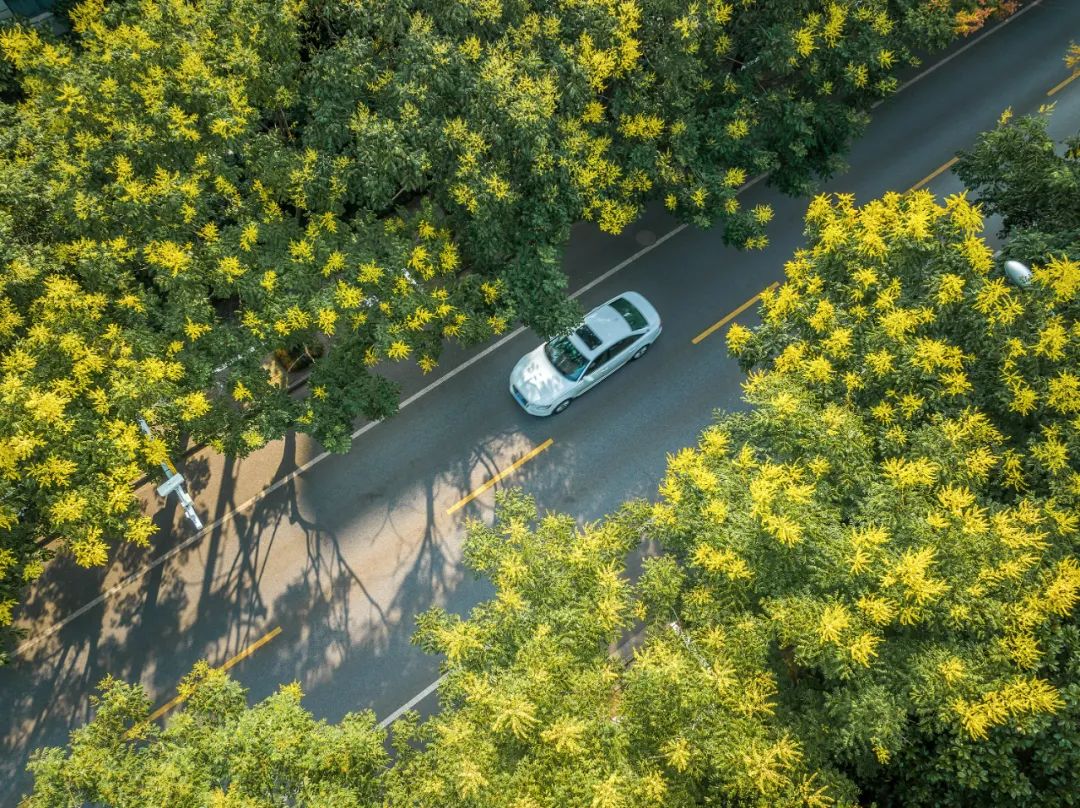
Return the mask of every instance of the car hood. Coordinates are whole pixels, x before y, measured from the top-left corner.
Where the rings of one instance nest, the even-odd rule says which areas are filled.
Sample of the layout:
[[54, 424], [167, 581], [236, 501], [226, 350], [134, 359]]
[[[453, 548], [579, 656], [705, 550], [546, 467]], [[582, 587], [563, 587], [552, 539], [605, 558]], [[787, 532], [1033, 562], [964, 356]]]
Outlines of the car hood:
[[542, 345], [520, 359], [511, 374], [511, 382], [530, 403], [548, 404], [570, 389], [571, 383], [548, 361]]

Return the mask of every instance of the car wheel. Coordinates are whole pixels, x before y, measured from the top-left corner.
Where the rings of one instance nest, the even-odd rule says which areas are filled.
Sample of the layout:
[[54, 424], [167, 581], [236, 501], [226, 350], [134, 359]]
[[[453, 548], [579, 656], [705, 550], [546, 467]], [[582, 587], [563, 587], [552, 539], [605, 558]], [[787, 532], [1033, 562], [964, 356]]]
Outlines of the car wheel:
[[632, 355], [631, 360], [635, 360], [639, 359], [646, 354], [650, 346], [651, 345], [647, 344], [641, 347]]
[[567, 399], [558, 404], [553, 410], [551, 414], [558, 414], [566, 410], [570, 406], [572, 399]]

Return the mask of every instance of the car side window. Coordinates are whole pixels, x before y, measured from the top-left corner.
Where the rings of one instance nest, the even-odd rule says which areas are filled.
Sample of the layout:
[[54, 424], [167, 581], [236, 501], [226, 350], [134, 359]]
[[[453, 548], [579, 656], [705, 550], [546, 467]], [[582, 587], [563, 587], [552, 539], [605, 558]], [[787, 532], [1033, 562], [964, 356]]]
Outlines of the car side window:
[[638, 338], [638, 336], [632, 336], [622, 339], [594, 358], [589, 368], [588, 373], [594, 373], [615, 357], [619, 355], [634, 343]]
[[594, 373], [606, 364], [611, 357], [613, 356], [612, 349], [608, 349], [595, 357], [591, 363], [587, 372], [589, 374]]

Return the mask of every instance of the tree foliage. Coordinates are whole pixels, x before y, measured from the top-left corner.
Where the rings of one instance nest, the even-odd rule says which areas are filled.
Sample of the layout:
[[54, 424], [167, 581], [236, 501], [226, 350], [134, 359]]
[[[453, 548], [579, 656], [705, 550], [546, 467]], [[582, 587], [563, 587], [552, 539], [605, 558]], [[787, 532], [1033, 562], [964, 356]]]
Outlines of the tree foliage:
[[[1043, 806], [1075, 804], [1080, 694], [1076, 608], [1080, 595], [1080, 567], [1075, 550], [1080, 521], [1080, 398], [1074, 373], [1080, 354], [1080, 266], [1063, 255], [1036, 266], [1029, 288], [1006, 286], [983, 239], [981, 213], [961, 194], [939, 203], [924, 190], [855, 207], [849, 197], [818, 197], [807, 212], [808, 245], [787, 263], [787, 283], [763, 298], [763, 325], [754, 331], [733, 325], [727, 342], [751, 372], [745, 383], [748, 412], [720, 415], [696, 445], [672, 456], [656, 503], [631, 503], [601, 522], [578, 527], [569, 516], [543, 515], [520, 493], [499, 494], [495, 525], [470, 525], [465, 561], [495, 584], [496, 595], [463, 618], [435, 609], [421, 617], [416, 642], [445, 658], [440, 712], [425, 723], [410, 715], [393, 726], [394, 762], [368, 758], [377, 804], [495, 806], [740, 804], [765, 806], [1018, 804]], [[99, 737], [88, 727], [66, 752], [46, 749], [34, 759], [37, 792], [94, 800], [107, 776], [82, 740]], [[137, 794], [150, 795], [143, 772], [156, 770], [158, 731], [143, 728], [145, 709], [114, 729], [107, 755], [144, 755], [125, 778]], [[631, 581], [624, 564], [644, 538], [661, 548]], [[215, 766], [243, 767], [244, 750], [227, 746]], [[104, 701], [132, 699], [132, 691], [108, 682]], [[103, 707], [90, 726], [111, 720]]]
[[1080, 136], [1056, 145], [1046, 131], [1054, 106], [1048, 104], [1036, 115], [1013, 119], [1010, 109], [1003, 115], [996, 129], [981, 134], [973, 149], [961, 153], [955, 171], [972, 191], [973, 197], [990, 214], [996, 214], [1002, 217], [1002, 235], [1008, 236], [1008, 256], [1024, 261], [1041, 261], [1056, 253], [1066, 253], [1074, 257], [1080, 256]]
[[[428, 204], [379, 219], [369, 210], [347, 210], [347, 158], [302, 146], [289, 121], [300, 94], [301, 9], [288, 4], [167, 2], [105, 8], [99, 3], [82, 4], [72, 15], [79, 46], [46, 42], [34, 30], [8, 29], [0, 44], [21, 72], [27, 96], [3, 131], [3, 297], [0, 307], [4, 345], [2, 524], [8, 549], [3, 570], [8, 595], [41, 570], [41, 542], [60, 538], [81, 565], [104, 564], [110, 539], [146, 544], [153, 530], [149, 519], [138, 514], [132, 484], [176, 446], [181, 432], [239, 455], [299, 424], [335, 450], [346, 448], [355, 418], [388, 416], [396, 407], [395, 387], [368, 367], [413, 356], [430, 370], [444, 338], [477, 339], [506, 328], [509, 315], [496, 282], [460, 278], [459, 249], [439, 213]], [[290, 398], [263, 366], [272, 351], [334, 343], [314, 370], [307, 399]], [[152, 439], [138, 433], [139, 415], [156, 429]], [[4, 623], [15, 599], [5, 599]]]
[[295, 684], [281, 687], [277, 693], [249, 710], [243, 689], [225, 673], [200, 662], [179, 686], [186, 706], [163, 731], [147, 720], [151, 708], [143, 690], [110, 678], [102, 682], [94, 721], [72, 733], [70, 756], [58, 749], [48, 750], [33, 761], [36, 789], [24, 802], [25, 808], [54, 808], [92, 804], [132, 808], [149, 805], [231, 808], [278, 805], [355, 807], [372, 805], [378, 792], [378, 778], [386, 764], [385, 732], [377, 727], [372, 713], [350, 714], [334, 725], [316, 721], [300, 705], [300, 690]]
[[[399, 755], [390, 781], [390, 794], [410, 795], [409, 804], [439, 806], [588, 805], [607, 806], [700, 804], [719, 795], [745, 805], [794, 805], [821, 795], [829, 788], [803, 765], [798, 742], [771, 721], [775, 683], [764, 667], [767, 639], [750, 624], [739, 625], [701, 651], [669, 626], [652, 633], [630, 661], [610, 651], [622, 633], [646, 615], [646, 603], [628, 580], [624, 566], [628, 554], [640, 543], [640, 506], [618, 517], [579, 529], [568, 516], [547, 515], [538, 521], [534, 504], [519, 493], [500, 495], [498, 519], [493, 527], [472, 525], [466, 546], [468, 563], [496, 583], [497, 597], [477, 608], [466, 620], [434, 610], [423, 618], [416, 638], [425, 649], [446, 655], [448, 677], [439, 690], [443, 711], [403, 737], [420, 750]], [[678, 571], [652, 568], [652, 588]]]
[[[686, 519], [677, 508], [671, 516], [677, 547], [706, 574], [714, 553], [730, 553], [752, 570], [739, 591], [770, 620], [789, 676], [788, 705], [800, 723], [830, 728], [819, 746], [883, 804], [1071, 804], [1075, 794], [1077, 689], [1075, 605], [1080, 594], [1080, 570], [1075, 553], [1080, 508], [1080, 377], [1080, 326], [1077, 322], [1080, 265], [1065, 255], [1050, 256], [1024, 290], [1007, 285], [980, 236], [982, 216], [961, 194], [939, 205], [924, 191], [854, 207], [848, 197], [815, 199], [806, 215], [810, 245], [787, 264], [787, 284], [763, 300], [764, 325], [755, 333], [733, 327], [728, 344], [753, 371], [746, 386], [754, 412], [735, 421], [731, 462], [748, 464], [731, 490], [743, 500], [727, 510], [737, 522], [716, 541], [699, 529], [684, 533]], [[766, 459], [756, 455], [762, 445], [774, 447]], [[744, 441], [763, 430], [771, 439]]]
[[[111, 541], [148, 542], [152, 527], [137, 511], [130, 486], [185, 435], [240, 455], [293, 428], [308, 431], [334, 451], [347, 449], [354, 420], [387, 416], [395, 410], [397, 390], [378, 370], [381, 363], [411, 360], [430, 371], [446, 339], [474, 342], [504, 330], [514, 318], [552, 334], [574, 319], [559, 261], [571, 224], [585, 218], [614, 233], [628, 226], [649, 199], [661, 199], [681, 218], [705, 226], [719, 221], [730, 243], [764, 247], [768, 206], [743, 211], [735, 193], [749, 176], [764, 171], [788, 191], [830, 172], [864, 119], [863, 109], [896, 86], [893, 71], [925, 43], [940, 44], [971, 26], [968, 11], [1011, 10], [1012, 4], [956, 1], [750, 3], [588, 2], [418, 2], [158, 0], [110, 3], [88, 0], [71, 10], [72, 37], [60, 42], [18, 25], [0, 31], [0, 48], [21, 84], [17, 104], [0, 106], [0, 336], [2, 357], [0, 625], [7, 624], [20, 587], [41, 572], [44, 543], [56, 541], [84, 565], [104, 564]], [[317, 356], [306, 399], [289, 397], [265, 366], [269, 355], [299, 351]], [[157, 435], [146, 440], [134, 427], [141, 414]]]

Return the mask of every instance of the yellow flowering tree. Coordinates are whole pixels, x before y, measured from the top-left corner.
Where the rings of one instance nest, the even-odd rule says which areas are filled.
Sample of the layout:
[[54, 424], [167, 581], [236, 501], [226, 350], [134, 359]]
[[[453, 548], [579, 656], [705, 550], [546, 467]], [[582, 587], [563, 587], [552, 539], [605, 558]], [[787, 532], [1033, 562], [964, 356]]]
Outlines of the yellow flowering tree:
[[316, 44], [303, 95], [313, 125], [303, 129], [305, 142], [349, 156], [348, 194], [358, 205], [378, 210], [399, 199], [429, 195], [448, 216], [471, 269], [503, 278], [517, 314], [544, 334], [564, 328], [574, 312], [566, 304], [559, 258], [572, 224], [585, 219], [609, 234], [624, 231], [650, 200], [661, 200], [678, 218], [705, 226], [719, 223], [728, 242], [752, 248], [765, 247], [770, 209], [743, 210], [735, 194], [742, 184], [765, 171], [785, 191], [801, 191], [838, 167], [841, 154], [863, 125], [869, 104], [894, 90], [896, 69], [915, 60], [914, 51], [942, 45], [977, 26], [960, 22], [971, 9], [1009, 13], [1014, 5], [970, 0], [863, 3], [850, 1], [672, 3], [665, 0], [594, 1], [573, 3], [430, 0], [405, 13], [388, 8], [383, 15], [348, 3], [322, 3], [311, 38]]
[[301, 705], [301, 690], [295, 683], [284, 685], [254, 708], [248, 708], [245, 690], [222, 671], [202, 662], [179, 684], [185, 708], [164, 730], [148, 720], [152, 705], [141, 688], [106, 678], [93, 702], [96, 709], [92, 723], [74, 733], [70, 750], [44, 749], [31, 763], [36, 788], [24, 803], [29, 808], [90, 803], [113, 805], [223, 806], [228, 808], [257, 805], [336, 806], [355, 808], [379, 804], [380, 778], [387, 764], [386, 737], [370, 711], [348, 714], [336, 725], [316, 720]]
[[[92, 0], [72, 10], [73, 41], [53, 41], [32, 28], [8, 27], [0, 35], [0, 50], [18, 72], [22, 94], [19, 104], [3, 109], [0, 198], [0, 367], [6, 404], [0, 434], [4, 446], [0, 506], [0, 628], [8, 624], [20, 589], [41, 571], [46, 546], [67, 548], [81, 565], [105, 564], [110, 544], [124, 540], [146, 545], [153, 528], [136, 506], [131, 485], [178, 447], [183, 435], [240, 455], [299, 426], [334, 450], [345, 450], [356, 418], [385, 416], [396, 409], [396, 388], [378, 373], [378, 363], [412, 359], [430, 371], [446, 339], [473, 341], [504, 330], [511, 315], [502, 285], [462, 275], [458, 241], [437, 209], [427, 203], [389, 212], [358, 209], [349, 195], [350, 158], [296, 141], [303, 6], [256, 1], [191, 4], [180, 0], [110, 5]], [[317, 355], [308, 399], [291, 398], [264, 366], [274, 352]], [[139, 416], [155, 429], [154, 440], [138, 433]]]
[[1008, 438], [1006, 455], [980, 464], [985, 474], [995, 467], [1007, 470], [1006, 490], [1020, 493], [1039, 481], [1048, 495], [1064, 496], [1071, 492], [1076, 433], [1070, 426], [1078, 410], [1076, 365], [1080, 355], [1076, 318], [1080, 265], [1066, 254], [1049, 255], [1035, 265], [1032, 285], [1018, 288], [1007, 281], [982, 238], [982, 214], [961, 194], [938, 204], [927, 191], [902, 196], [893, 193], [857, 209], [848, 197], [818, 198], [810, 205], [806, 220], [812, 246], [798, 252], [787, 265], [788, 283], [763, 297], [764, 327], [752, 336], [741, 329], [733, 330], [733, 349], [748, 368], [769, 360], [771, 369], [798, 378], [823, 395], [843, 400], [871, 414], [881, 426], [884, 439], [903, 449], [906, 429], [927, 419], [977, 408]]
[[[771, 209], [741, 210], [735, 191], [762, 170], [789, 191], [830, 170], [861, 122], [863, 107], [893, 89], [892, 72], [937, 25], [936, 45], [976, 24], [956, 16], [973, 8], [967, 0], [870, 5], [852, 0], [801, 3], [535, 2], [444, 2], [368, 7], [341, 0], [310, 2], [147, 0], [133, 4], [87, 0], [70, 11], [71, 38], [56, 40], [17, 25], [0, 32], [0, 49], [18, 79], [17, 103], [3, 106], [0, 204], [6, 236], [0, 329], [7, 396], [18, 403], [0, 437], [17, 445], [7, 458], [8, 555], [0, 559], [0, 626], [7, 624], [17, 589], [41, 570], [38, 542], [57, 540], [85, 564], [102, 564], [113, 539], [148, 540], [148, 524], [119, 490], [186, 436], [241, 455], [294, 427], [308, 431], [333, 450], [346, 450], [355, 419], [384, 417], [396, 408], [396, 389], [379, 372], [380, 363], [412, 361], [431, 371], [447, 338], [472, 342], [502, 332], [516, 318], [550, 334], [574, 319], [559, 259], [572, 224], [585, 218], [611, 234], [625, 229], [650, 199], [662, 199], [679, 217], [705, 226], [719, 221], [731, 243], [762, 248]], [[307, 399], [290, 397], [263, 365], [275, 353], [314, 359]], [[89, 436], [121, 434], [118, 454], [95, 452], [58, 426], [74, 422]], [[84, 317], [67, 332], [53, 313], [58, 296], [72, 298], [70, 317]], [[129, 434], [139, 415], [152, 424], [163, 445]], [[47, 349], [70, 362], [43, 360]]]
[[[800, 740], [774, 720], [776, 681], [764, 665], [769, 653], [767, 637], [751, 622], [694, 639], [675, 627], [661, 627], [619, 652], [613, 646], [644, 614], [644, 605], [626, 573], [625, 559], [641, 539], [634, 519], [615, 519], [581, 528], [567, 515], [538, 515], [535, 504], [518, 491], [498, 496], [499, 515], [494, 526], [471, 525], [466, 550], [469, 566], [493, 580], [495, 595], [463, 619], [435, 609], [421, 617], [416, 642], [445, 656], [446, 677], [440, 686], [441, 712], [422, 723], [413, 712], [389, 727], [395, 756], [386, 760], [384, 738], [370, 714], [351, 715], [335, 726], [316, 722], [299, 706], [299, 688], [294, 685], [248, 709], [239, 685], [201, 663], [179, 688], [187, 698], [163, 730], [145, 723], [150, 706], [140, 688], [106, 680], [92, 722], [74, 733], [69, 747], [38, 750], [31, 765], [36, 787], [25, 803], [30, 808], [66, 801], [123, 804], [246, 805], [257, 804], [490, 808], [494, 806], [683, 806], [714, 802], [781, 808], [854, 806], [852, 787], [837, 775], [808, 769]], [[678, 579], [677, 571], [653, 568], [647, 588], [652, 599]]]
[[[1073, 549], [1078, 522], [1074, 502], [1033, 495], [1000, 498], [1008, 440], [985, 415], [973, 409], [907, 426], [904, 447], [892, 446], [875, 417], [846, 402], [830, 400], [796, 378], [771, 370], [748, 381], [748, 415], [726, 417], [703, 434], [700, 444], [673, 457], [651, 517], [652, 535], [679, 558], [687, 579], [654, 615], [660, 624], [676, 609], [694, 642], [749, 620], [776, 645], [768, 664], [777, 682], [776, 713], [802, 739], [810, 765], [837, 767], [858, 784], [865, 799], [912, 804], [964, 804], [1009, 794], [1050, 805], [1075, 760], [1055, 749], [1056, 737], [1076, 720], [1075, 608], [1080, 597], [1080, 567]], [[1025, 757], [1032, 749], [1039, 763], [1030, 767]], [[925, 750], [951, 750], [942, 758]]]
[[[764, 666], [769, 640], [755, 624], [740, 623], [698, 639], [683, 633], [668, 613], [663, 624], [614, 651], [616, 643], [645, 616], [645, 601], [628, 579], [624, 563], [640, 542], [640, 505], [599, 524], [579, 528], [568, 515], [539, 516], [532, 500], [514, 491], [499, 495], [495, 525], [471, 524], [466, 544], [467, 564], [493, 581], [496, 594], [464, 619], [435, 609], [422, 616], [415, 640], [425, 649], [445, 655], [447, 678], [439, 689], [443, 710], [425, 723], [397, 726], [399, 757], [389, 780], [391, 794], [412, 805], [685, 805], [727, 800], [744, 805], [847, 805], [851, 788], [840, 777], [807, 769], [801, 742], [773, 720], [776, 681]], [[667, 590], [679, 571], [654, 566], [642, 588], [648, 593]]]
[[869, 797], [927, 805], [1012, 801], [1035, 805], [1066, 804], [1077, 759], [1062, 737], [1075, 738], [1079, 665], [1075, 611], [1080, 594], [1080, 568], [1074, 549], [1080, 522], [1080, 399], [1075, 392], [1080, 346], [1078, 265], [1065, 255], [1049, 255], [1026, 288], [1009, 285], [982, 238], [982, 215], [961, 195], [938, 204], [928, 192], [884, 196], [857, 209], [846, 196], [815, 199], [806, 216], [809, 244], [787, 264], [787, 283], [763, 298], [763, 325], [753, 332], [733, 326], [728, 344], [751, 371], [745, 386], [753, 413], [728, 419], [704, 437], [700, 448], [673, 459], [656, 517], [698, 584], [683, 597], [701, 599], [706, 620], [717, 603], [746, 603], [775, 630], [787, 706], [800, 722], [830, 727], [819, 751], [854, 775]]

